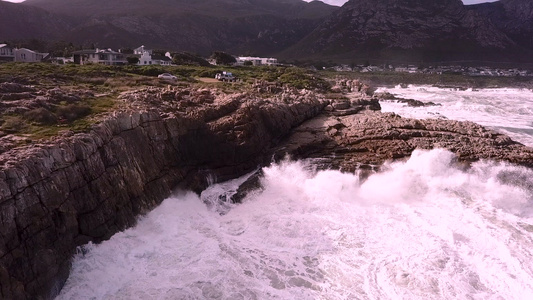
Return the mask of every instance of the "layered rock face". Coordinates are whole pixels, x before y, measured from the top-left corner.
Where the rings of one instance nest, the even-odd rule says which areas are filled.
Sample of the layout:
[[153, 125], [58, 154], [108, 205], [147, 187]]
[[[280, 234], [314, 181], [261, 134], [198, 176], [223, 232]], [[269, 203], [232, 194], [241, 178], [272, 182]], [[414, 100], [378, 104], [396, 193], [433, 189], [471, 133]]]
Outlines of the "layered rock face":
[[[209, 91], [161, 89], [152, 89], [123, 95], [123, 100], [139, 108], [140, 112], [127, 111], [118, 113], [93, 128], [90, 133], [59, 137], [49, 143], [11, 150], [1, 155], [0, 188], [0, 299], [31, 299], [48, 298], [58, 292], [67, 276], [70, 267], [69, 261], [76, 247], [90, 241], [97, 242], [108, 238], [116, 232], [134, 224], [136, 216], [148, 211], [170, 195], [172, 189], [180, 185], [200, 191], [207, 183], [207, 176], [224, 180], [239, 176], [255, 168], [264, 160], [269, 160], [269, 149], [295, 126], [319, 113], [327, 103], [322, 97], [310, 92], [286, 91], [272, 97], [259, 98], [249, 94], [227, 95], [215, 95]], [[141, 108], [155, 107], [154, 102], [162, 109], [148, 111]]]
[[466, 9], [460, 0], [439, 0], [433, 1], [411, 0], [350, 0], [301, 42], [287, 51], [286, 55], [323, 55], [331, 57], [349, 57], [353, 60], [364, 58], [387, 59], [394, 61], [402, 60], [421, 61], [437, 61], [455, 59], [480, 59], [502, 54], [505, 48], [508, 52], [515, 44], [489, 22], [474, 12]]
[[[229, 95], [215, 90], [184, 88], [151, 88], [122, 94], [120, 98], [132, 109], [118, 112], [96, 125], [87, 133], [73, 134], [67, 133], [48, 142], [10, 150], [0, 155], [0, 299], [47, 299], [57, 293], [68, 276], [71, 257], [77, 246], [107, 239], [120, 230], [133, 225], [137, 216], [149, 211], [171, 194], [172, 189], [178, 186], [199, 191], [207, 186], [209, 177], [222, 181], [240, 176], [270, 162], [272, 157], [282, 159], [288, 154], [295, 158], [319, 158], [324, 167], [353, 171], [359, 167], [374, 172], [384, 161], [408, 157], [414, 149], [446, 148], [456, 153], [458, 161], [469, 162], [484, 158], [500, 160], [533, 167], [533, 150], [473, 123], [442, 120], [416, 120], [402, 118], [394, 114], [379, 112], [380, 106], [370, 87], [356, 80], [338, 80], [333, 89], [339, 91], [331, 100], [311, 91], [297, 90], [259, 82], [248, 92]], [[259, 176], [253, 176], [232, 200], [240, 201], [250, 189], [258, 188]]]
[[378, 111], [365, 110], [356, 114], [341, 116], [334, 116], [322, 115], [303, 124], [295, 130], [287, 142], [279, 146], [296, 158], [321, 158], [323, 164], [347, 171], [353, 171], [358, 168], [375, 169], [385, 161], [409, 157], [414, 149], [426, 149], [443, 148], [455, 153], [458, 161], [468, 163], [482, 159], [489, 159], [508, 162], [533, 168], [533, 149], [513, 141], [508, 137], [485, 128], [475, 123], [435, 119], [419, 120], [404, 118], [392, 113], [382, 113]]

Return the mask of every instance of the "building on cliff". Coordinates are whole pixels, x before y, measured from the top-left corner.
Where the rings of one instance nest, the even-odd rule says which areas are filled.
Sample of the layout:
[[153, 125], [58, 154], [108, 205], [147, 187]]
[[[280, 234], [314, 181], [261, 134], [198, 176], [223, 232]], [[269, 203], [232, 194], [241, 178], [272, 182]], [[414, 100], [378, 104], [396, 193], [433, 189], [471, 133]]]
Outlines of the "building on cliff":
[[83, 65], [86, 64], [91, 64], [118, 65], [123, 65], [127, 64], [126, 58], [122, 53], [114, 51], [110, 49], [93, 49], [89, 50], [82, 50], [73, 52], [74, 63]]
[[0, 44], [0, 61], [14, 61], [14, 49], [10, 47], [6, 44]]

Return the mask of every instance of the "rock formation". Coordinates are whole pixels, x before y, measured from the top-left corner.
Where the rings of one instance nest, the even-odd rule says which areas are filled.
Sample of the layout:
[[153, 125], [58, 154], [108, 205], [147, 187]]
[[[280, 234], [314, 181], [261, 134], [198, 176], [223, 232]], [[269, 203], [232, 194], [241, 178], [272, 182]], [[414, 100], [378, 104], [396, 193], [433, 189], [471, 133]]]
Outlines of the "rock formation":
[[275, 96], [261, 98], [245, 94], [232, 95], [214, 94], [205, 90], [187, 90], [155, 89], [122, 95], [122, 99], [133, 107], [140, 107], [139, 111], [118, 112], [93, 128], [89, 133], [61, 136], [52, 141], [11, 150], [1, 155], [0, 190], [0, 299], [32, 299], [47, 298], [57, 294], [68, 274], [70, 258], [77, 246], [93, 241], [97, 242], [108, 238], [116, 232], [134, 224], [136, 217], [154, 207], [171, 194], [172, 189], [180, 184], [195, 190], [200, 190], [207, 185], [207, 176], [226, 180], [250, 171], [269, 158], [269, 149], [295, 126], [319, 113], [327, 103], [323, 97], [313, 93], [287, 90]]
[[[178, 186], [199, 191], [207, 187], [209, 177], [222, 181], [240, 176], [287, 154], [295, 158], [321, 158], [324, 166], [350, 171], [360, 168], [375, 169], [385, 161], [409, 156], [414, 149], [446, 148], [456, 153], [458, 160], [468, 162], [484, 158], [496, 159], [533, 167], [533, 150], [473, 123], [442, 120], [414, 120], [379, 112], [379, 100], [372, 96], [369, 87], [357, 81], [338, 81], [335, 88], [351, 93], [331, 99], [315, 92], [257, 83], [253, 91], [227, 95], [221, 91], [189, 88], [150, 88], [122, 94], [120, 98], [129, 109], [115, 113], [93, 127], [90, 132], [75, 134], [66, 132], [52, 140], [10, 150], [0, 155], [0, 280], [0, 299], [43, 299], [56, 295], [69, 273], [71, 256], [77, 247], [91, 241], [98, 242], [135, 223], [136, 217], [155, 207]], [[251, 189], [258, 188], [256, 175], [241, 188], [232, 201], [239, 201]], [[29, 87], [18, 87], [17, 92], [36, 93]]]

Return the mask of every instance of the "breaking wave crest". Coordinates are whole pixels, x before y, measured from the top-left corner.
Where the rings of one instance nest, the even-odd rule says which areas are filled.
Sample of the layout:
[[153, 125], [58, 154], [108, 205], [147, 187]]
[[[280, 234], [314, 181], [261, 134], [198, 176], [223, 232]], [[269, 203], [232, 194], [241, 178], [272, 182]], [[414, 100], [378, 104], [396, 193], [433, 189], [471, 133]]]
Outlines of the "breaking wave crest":
[[262, 189], [251, 194], [239, 205], [217, 202], [219, 195], [232, 192], [245, 178], [212, 186], [199, 197], [193, 193], [182, 192], [166, 200], [158, 207], [141, 219], [136, 227], [117, 234], [99, 245], [88, 245], [76, 256], [70, 278], [58, 299], [527, 299], [533, 296], [533, 171], [525, 168], [487, 161], [475, 163], [467, 169], [456, 163], [453, 153], [438, 149], [430, 151], [415, 151], [408, 161], [387, 164], [382, 171], [361, 182], [358, 175], [329, 170], [316, 172], [310, 163], [302, 162], [285, 162], [263, 169]]

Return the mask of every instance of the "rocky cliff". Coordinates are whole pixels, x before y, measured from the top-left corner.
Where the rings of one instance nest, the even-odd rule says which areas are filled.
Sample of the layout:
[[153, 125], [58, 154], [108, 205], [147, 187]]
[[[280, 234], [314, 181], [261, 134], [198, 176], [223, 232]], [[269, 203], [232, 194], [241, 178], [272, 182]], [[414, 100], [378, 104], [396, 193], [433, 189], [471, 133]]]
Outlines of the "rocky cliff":
[[[135, 223], [136, 217], [155, 207], [178, 186], [199, 191], [206, 187], [209, 177], [222, 181], [242, 175], [288, 153], [295, 158], [321, 158], [322, 167], [352, 171], [360, 167], [373, 172], [385, 161], [409, 156], [414, 149], [446, 148], [456, 153], [458, 161], [469, 162], [484, 158], [496, 159], [533, 167], [533, 150], [473, 123], [442, 120], [414, 120], [379, 112], [380, 106], [370, 87], [355, 80], [339, 80], [333, 88], [338, 93], [328, 96], [306, 90], [298, 90], [261, 82], [254, 84], [247, 92], [227, 94], [217, 90], [185, 88], [150, 88], [124, 93], [119, 97], [131, 109], [114, 113], [86, 133], [65, 134], [45, 143], [11, 149], [0, 156], [0, 298], [5, 299], [41, 299], [56, 295], [68, 275], [71, 257], [77, 246], [90, 242], [98, 242]], [[244, 197], [246, 190], [256, 188], [257, 184], [247, 182], [234, 200]]]
[[[87, 133], [60, 137], [51, 142], [12, 150], [1, 155], [0, 188], [0, 299], [29, 299], [48, 298], [58, 292], [68, 274], [70, 257], [78, 246], [91, 241], [96, 242], [106, 239], [116, 232], [134, 224], [136, 217], [154, 207], [170, 194], [173, 188], [180, 184], [198, 191], [207, 184], [207, 176], [224, 180], [249, 172], [264, 160], [269, 160], [269, 149], [295, 126], [319, 113], [327, 103], [322, 97], [310, 92], [286, 91], [274, 97], [259, 98], [249, 94], [227, 95], [216, 95], [206, 90], [194, 90], [152, 89], [123, 95], [123, 100], [140, 109], [116, 113]], [[146, 110], [142, 109], [162, 105], [160, 110]]]

